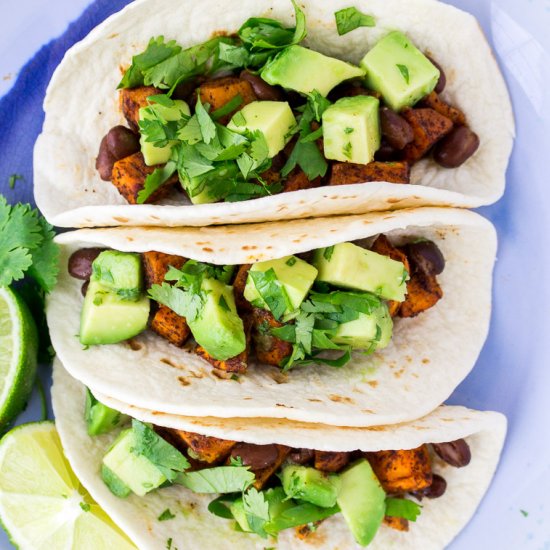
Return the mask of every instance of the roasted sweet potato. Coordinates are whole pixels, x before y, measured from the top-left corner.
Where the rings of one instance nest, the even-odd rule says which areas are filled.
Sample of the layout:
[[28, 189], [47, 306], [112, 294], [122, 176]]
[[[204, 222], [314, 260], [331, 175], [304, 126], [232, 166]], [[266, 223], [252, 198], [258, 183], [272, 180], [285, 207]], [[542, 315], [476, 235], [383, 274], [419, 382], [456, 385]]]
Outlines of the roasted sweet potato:
[[292, 353], [292, 344], [269, 334], [269, 329], [283, 326], [282, 323], [278, 322], [269, 311], [259, 308], [253, 308], [251, 316], [252, 322], [252, 339], [257, 359], [262, 363], [280, 367], [283, 360]]
[[150, 328], [155, 332], [167, 340], [174, 345], [180, 347], [183, 345], [189, 336], [190, 330], [185, 318], [177, 314], [169, 308], [163, 305], [161, 305], [152, 318]]
[[278, 451], [278, 455], [276, 461], [272, 464], [266, 468], [258, 470], [253, 470], [256, 477], [256, 480], [253, 485], [256, 489], [261, 490], [266, 483], [269, 479], [280, 467], [290, 452], [291, 448], [283, 445], [276, 445]]
[[244, 298], [244, 291], [246, 283], [248, 276], [248, 272], [252, 264], [245, 264], [240, 266], [233, 282], [233, 285], [235, 301], [238, 311], [250, 311], [252, 307], [250, 303]]
[[228, 77], [218, 78], [206, 81], [199, 88], [200, 99], [203, 104], [208, 103], [212, 112], [222, 107], [238, 95], [240, 95], [243, 100], [239, 107], [229, 114], [219, 119], [220, 124], [226, 124], [231, 118], [233, 114], [247, 104], [256, 100], [257, 98], [250, 83], [246, 80], [230, 76]]
[[145, 279], [147, 288], [149, 288], [154, 284], [163, 284], [165, 276], [170, 266], [180, 269], [187, 260], [180, 256], [153, 251], [150, 251], [142, 253], [142, 263], [143, 263]]
[[435, 275], [428, 275], [418, 270], [413, 272], [410, 279], [407, 283], [407, 296], [404, 302], [402, 302], [398, 314], [402, 317], [413, 317], [426, 310], [434, 306], [443, 296], [443, 292], [437, 280]]
[[322, 178], [318, 177], [310, 181], [304, 171], [297, 165], [288, 175], [285, 179], [283, 185], [283, 192], [287, 192], [318, 187], [322, 185]]
[[[154, 171], [157, 166], [150, 167], [145, 164], [142, 152], [138, 152], [114, 163], [112, 174], [112, 182], [116, 187], [120, 194], [131, 204], [137, 204], [138, 194], [143, 188], [146, 177]], [[166, 196], [171, 190], [177, 179], [177, 175], [175, 175], [150, 196], [145, 202], [152, 203]]]
[[315, 451], [314, 466], [316, 469], [328, 472], [338, 472], [348, 464], [350, 453], [344, 452], [337, 452]]
[[161, 90], [151, 86], [143, 86], [131, 89], [121, 89], [119, 97], [119, 105], [121, 110], [131, 129], [135, 132], [139, 132], [139, 109], [148, 105], [147, 97], [163, 93]]
[[430, 108], [424, 108], [416, 109], [406, 108], [400, 113], [409, 123], [413, 127], [414, 140], [403, 149], [403, 160], [413, 163], [421, 159], [437, 142], [451, 131], [453, 127], [453, 121]]
[[329, 185], [337, 185], [357, 183], [385, 181], [392, 183], [401, 183], [406, 184], [410, 182], [410, 168], [408, 162], [381, 162], [375, 161], [365, 165], [350, 163], [342, 163], [336, 162], [332, 164]]
[[389, 493], [399, 493], [420, 490], [430, 486], [432, 482], [432, 478], [431, 461], [427, 445], [423, 445], [415, 449], [391, 451], [384, 451], [369, 453], [365, 454], [385, 491]]
[[422, 100], [422, 106], [430, 108], [442, 115], [453, 121], [454, 124], [460, 126], [466, 125], [466, 117], [462, 111], [444, 102], [434, 90]]
[[407, 532], [409, 529], [409, 523], [407, 519], [399, 517], [385, 516], [383, 522], [387, 526], [393, 529], [400, 531]]
[[209, 465], [217, 464], [224, 461], [230, 453], [232, 448], [236, 445], [235, 441], [228, 440], [211, 437], [195, 433], [178, 430], [172, 430], [176, 436], [180, 438], [189, 448], [196, 459]]

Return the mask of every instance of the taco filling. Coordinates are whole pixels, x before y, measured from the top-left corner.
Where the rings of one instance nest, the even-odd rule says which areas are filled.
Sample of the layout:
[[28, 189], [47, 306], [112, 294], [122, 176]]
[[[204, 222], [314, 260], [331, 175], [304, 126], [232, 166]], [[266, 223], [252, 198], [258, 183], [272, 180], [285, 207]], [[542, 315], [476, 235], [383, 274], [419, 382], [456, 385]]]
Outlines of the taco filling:
[[68, 274], [85, 281], [82, 288], [84, 296], [79, 336], [82, 345], [112, 344], [131, 339], [149, 328], [175, 346], [191, 350], [210, 363], [217, 373], [230, 377], [245, 373], [252, 356], [260, 363], [276, 366], [286, 371], [298, 365], [318, 363], [339, 367], [350, 361], [352, 350], [361, 350], [367, 354], [386, 347], [392, 338], [394, 318], [415, 316], [435, 305], [444, 294], [436, 278], [445, 267], [444, 257], [434, 241], [413, 239], [396, 247], [382, 234], [374, 239], [346, 242], [304, 253], [252, 264], [223, 266], [202, 263], [179, 256], [152, 251], [141, 254], [96, 248], [85, 248], [74, 251], [68, 262]]
[[[215, 37], [187, 49], [161, 36], [152, 38], [146, 50], [134, 56], [120, 83], [120, 108], [129, 126], [115, 125], [101, 141], [96, 166], [102, 179], [112, 183], [129, 204], [154, 203], [170, 195], [178, 202], [176, 190], [184, 192], [193, 204], [243, 200], [313, 187], [372, 182], [408, 183], [412, 165], [429, 156], [440, 166], [454, 169], [468, 160], [479, 148], [479, 138], [468, 126], [465, 114], [439, 97], [447, 83], [444, 70], [400, 31], [393, 31], [383, 37], [365, 54], [358, 67], [300, 45], [307, 33], [304, 14], [294, 2], [296, 26], [289, 29], [277, 20], [257, 17], [247, 20], [235, 35]], [[339, 35], [361, 26], [376, 26], [375, 19], [351, 7], [335, 13]]]
[[[132, 419], [131, 427], [122, 430], [104, 456], [101, 465], [102, 479], [114, 495], [124, 498], [132, 493], [145, 498], [148, 492], [179, 484], [197, 494], [219, 494], [207, 507], [211, 513], [235, 522], [236, 529], [266, 538], [275, 537], [283, 530], [294, 528], [299, 538], [306, 539], [330, 516], [341, 514], [355, 540], [364, 547], [370, 544], [382, 523], [398, 531], [409, 531], [409, 521], [414, 522], [421, 513], [423, 498], [433, 499], [443, 496], [447, 486], [445, 478], [438, 473], [444, 464], [459, 468], [467, 466], [471, 459], [470, 447], [464, 439], [448, 442], [422, 445], [413, 449], [370, 452], [331, 452], [273, 444], [261, 445], [222, 439], [185, 431], [155, 426]], [[89, 434], [93, 436], [112, 430], [115, 425], [124, 423], [129, 419], [96, 400], [88, 389], [86, 415]]]

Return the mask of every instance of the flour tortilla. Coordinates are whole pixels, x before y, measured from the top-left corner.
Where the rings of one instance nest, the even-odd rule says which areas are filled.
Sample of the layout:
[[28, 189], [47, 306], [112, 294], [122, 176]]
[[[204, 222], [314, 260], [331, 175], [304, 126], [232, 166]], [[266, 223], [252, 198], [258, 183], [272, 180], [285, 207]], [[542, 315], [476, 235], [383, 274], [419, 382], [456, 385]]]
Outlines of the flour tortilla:
[[506, 87], [489, 46], [475, 18], [449, 5], [432, 0], [357, 0], [351, 4], [376, 18], [376, 28], [359, 28], [341, 38], [336, 34], [334, 12], [350, 5], [349, 0], [301, 0], [308, 22], [307, 45], [321, 52], [357, 63], [374, 44], [390, 30], [401, 29], [423, 50], [430, 52], [446, 71], [447, 85], [443, 98], [464, 111], [472, 128], [480, 136], [481, 146], [476, 155], [458, 169], [447, 170], [425, 159], [413, 167], [412, 186], [387, 183], [373, 183], [319, 188], [282, 194], [244, 202], [192, 205], [178, 192], [162, 205], [129, 205], [112, 184], [101, 180], [95, 168], [95, 161], [101, 139], [111, 127], [125, 122], [118, 108], [116, 88], [121, 78], [121, 68], [130, 65], [132, 56], [143, 50], [152, 36], [163, 35], [188, 47], [208, 39], [216, 31], [235, 32], [247, 18], [253, 16], [275, 17], [293, 25], [293, 10], [289, 0], [137, 0], [107, 20], [68, 52], [52, 78], [44, 105], [46, 116], [42, 134], [37, 141], [34, 160], [35, 200], [50, 223], [63, 227], [90, 227], [120, 225], [188, 226], [266, 221], [357, 213], [428, 205], [474, 207], [494, 202], [502, 195], [505, 183], [505, 172], [514, 137], [514, 121]]
[[[474, 411], [461, 407], [440, 407], [428, 416], [410, 423], [373, 429], [342, 428], [261, 418], [253, 419], [226, 419], [160, 416], [120, 404], [121, 409], [144, 421], [257, 444], [276, 443], [336, 451], [362, 450], [370, 451], [414, 448], [424, 443], [450, 441], [464, 437], [472, 450], [472, 462], [466, 467], [459, 469], [448, 466], [436, 457], [434, 461], [434, 471], [442, 475], [448, 484], [446, 493], [439, 499], [422, 501], [422, 514], [407, 533], [398, 532], [382, 525], [369, 549], [376, 550], [395, 548], [401, 550], [437, 550], [447, 546], [471, 518], [488, 487], [498, 462], [506, 431], [506, 418], [499, 413]], [[88, 436], [84, 419], [85, 388], [64, 370], [60, 362], [56, 360], [52, 396], [57, 426], [66, 455], [79, 479], [110, 516], [142, 550], [165, 550], [167, 539], [172, 538], [172, 548], [203, 548], [257, 550], [275, 546], [276, 542], [233, 531], [230, 521], [213, 516], [206, 508], [214, 495], [197, 495], [182, 487], [174, 487], [153, 492], [143, 498], [132, 495], [125, 500], [113, 496], [101, 480], [99, 472], [102, 458], [118, 432], [92, 438]], [[277, 547], [281, 549], [306, 549], [348, 550], [360, 548], [354, 541], [341, 515], [337, 515], [324, 521], [306, 543], [296, 538], [292, 529], [280, 533]], [[168, 521], [160, 522], [156, 519], [167, 508], [176, 516]]]
[[[229, 417], [274, 417], [336, 425], [369, 426], [403, 422], [423, 416], [443, 402], [473, 367], [487, 335], [491, 305], [491, 281], [496, 249], [496, 234], [491, 224], [476, 214], [464, 210], [426, 208], [356, 216], [241, 226], [196, 228], [136, 228], [86, 229], [60, 235], [56, 239], [61, 246], [61, 260], [58, 286], [48, 297], [47, 314], [53, 346], [70, 373], [95, 391], [145, 409], [183, 415]], [[252, 364], [238, 380], [221, 379], [209, 364], [195, 354], [175, 347], [151, 331], [146, 331], [128, 343], [83, 348], [77, 337], [83, 300], [80, 289], [82, 282], [68, 275], [67, 264], [69, 254], [82, 247], [101, 246], [123, 251], [140, 252], [154, 250], [219, 264], [239, 264], [277, 258], [343, 242], [374, 236], [382, 232], [398, 243], [405, 239], [424, 237], [436, 241], [446, 260], [445, 271], [438, 277], [445, 296], [434, 307], [415, 318], [396, 320], [393, 339], [387, 348], [370, 356], [355, 351], [351, 363], [339, 369], [320, 365], [297, 367], [284, 376], [278, 367]]]

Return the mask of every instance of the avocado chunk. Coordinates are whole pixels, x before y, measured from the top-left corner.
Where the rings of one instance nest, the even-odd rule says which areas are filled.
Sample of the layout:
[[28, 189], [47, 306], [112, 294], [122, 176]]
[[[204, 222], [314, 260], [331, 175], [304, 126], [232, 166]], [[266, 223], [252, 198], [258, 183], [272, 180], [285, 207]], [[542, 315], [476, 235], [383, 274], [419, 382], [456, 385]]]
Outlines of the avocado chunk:
[[324, 153], [326, 158], [359, 164], [367, 164], [374, 160], [374, 154], [379, 149], [381, 140], [379, 113], [379, 100], [370, 96], [356, 96], [341, 99], [326, 109], [322, 116], [324, 143]]
[[257, 307], [269, 310], [274, 314], [279, 313], [276, 317], [288, 314], [298, 309], [310, 290], [317, 276], [317, 269], [311, 265], [295, 256], [287, 256], [280, 259], [258, 262], [250, 268], [244, 292], [245, 299]]
[[97, 281], [91, 280], [86, 295], [81, 315], [80, 332], [80, 342], [84, 345], [113, 344], [126, 340], [142, 332], [146, 327], [148, 322], [150, 303], [148, 298], [144, 296], [135, 301], [126, 300], [118, 296], [115, 292]]
[[96, 436], [110, 431], [128, 419], [128, 417], [98, 401], [88, 389], [86, 389], [86, 397], [85, 418], [89, 436]]
[[192, 204], [204, 204], [217, 202], [224, 198], [226, 193], [222, 192], [226, 186], [222, 185], [226, 182], [234, 180], [237, 176], [239, 172], [238, 166], [233, 162], [217, 163], [215, 168], [207, 173], [196, 176], [189, 176], [179, 171], [179, 179], [183, 189], [187, 193]]
[[386, 104], [396, 111], [400, 111], [405, 107], [411, 107], [421, 99], [433, 91], [441, 73], [419, 49], [402, 32], [394, 31], [384, 37], [365, 55], [360, 64], [362, 68], [366, 70], [366, 83], [368, 87], [380, 93]]
[[262, 69], [261, 78], [272, 85], [280, 85], [287, 89], [294, 90], [303, 94], [307, 94], [317, 90], [322, 96], [326, 96], [336, 86], [345, 80], [366, 75], [364, 70], [351, 64], [322, 54], [301, 46], [294, 45], [286, 48]]
[[245, 532], [253, 532], [249, 524], [245, 510], [243, 500], [241, 496], [234, 501], [229, 504], [229, 509], [233, 517], [236, 521], [240, 529]]
[[387, 300], [404, 301], [406, 292], [406, 282], [408, 278], [408, 273], [403, 264], [390, 258], [350, 243], [341, 243], [331, 247], [319, 249], [315, 252], [313, 263], [318, 269], [317, 281], [325, 282], [340, 287], [371, 292]]
[[213, 278], [204, 278], [201, 284], [201, 292], [204, 298], [204, 305], [199, 315], [193, 320], [187, 319], [190, 329], [196, 341], [215, 359], [224, 360], [237, 356], [246, 349], [246, 337], [242, 320], [237, 313], [233, 291], [233, 287]]
[[[139, 121], [144, 121], [159, 120], [163, 122], [178, 121], [184, 116], [190, 116], [190, 109], [187, 103], [182, 100], [173, 100], [173, 105], [167, 106], [156, 103], [139, 109]], [[140, 139], [141, 150], [146, 165], [151, 166], [161, 164], [165, 164], [169, 160], [171, 153], [171, 149], [175, 141], [171, 139], [165, 146], [157, 147], [154, 143], [147, 141], [147, 135], [142, 133]]]
[[264, 135], [268, 148], [268, 156], [271, 158], [278, 154], [285, 146], [291, 137], [291, 130], [297, 125], [296, 120], [288, 102], [274, 101], [255, 101], [245, 106], [235, 114], [226, 127], [235, 132], [239, 133], [259, 131]]
[[108, 452], [103, 459], [102, 463], [112, 474], [134, 493], [139, 496], [143, 496], [149, 492], [161, 486], [167, 479], [163, 473], [145, 456], [135, 454], [133, 450], [136, 446], [137, 442], [134, 429], [128, 429], [123, 431], [115, 441]]
[[392, 338], [393, 323], [386, 304], [382, 302], [375, 311], [370, 314], [360, 313], [357, 319], [344, 323], [340, 324], [337, 329], [335, 335], [331, 338], [334, 343], [341, 344], [347, 344], [354, 348], [366, 349], [372, 346], [373, 350], [386, 348]]
[[143, 270], [140, 255], [135, 253], [128, 253], [111, 250], [107, 250], [100, 253], [94, 261], [92, 265], [92, 270], [91, 281], [96, 281], [105, 287], [117, 293], [121, 299], [131, 300], [139, 299], [144, 285]]
[[341, 485], [337, 500], [338, 505], [345, 520], [356, 541], [362, 546], [366, 546], [372, 541], [384, 518], [385, 512], [385, 501], [386, 495], [368, 461], [362, 458], [340, 474]]
[[284, 491], [288, 497], [303, 500], [325, 508], [329, 508], [335, 506], [340, 482], [339, 477], [334, 474], [327, 475], [315, 468], [297, 465], [288, 465], [283, 468], [281, 476]]

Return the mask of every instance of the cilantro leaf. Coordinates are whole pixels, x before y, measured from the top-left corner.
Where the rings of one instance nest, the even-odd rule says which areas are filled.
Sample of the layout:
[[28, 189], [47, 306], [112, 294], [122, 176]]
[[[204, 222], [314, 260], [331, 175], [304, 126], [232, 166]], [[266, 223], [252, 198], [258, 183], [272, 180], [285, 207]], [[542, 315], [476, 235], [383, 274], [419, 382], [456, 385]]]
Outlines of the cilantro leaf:
[[326, 173], [328, 169], [328, 164], [315, 143], [298, 141], [294, 147], [286, 163], [281, 171], [281, 175], [285, 177], [298, 165], [304, 172], [310, 181], [318, 177], [323, 177]]
[[59, 251], [59, 246], [53, 240], [55, 233], [52, 226], [43, 218], [39, 216], [38, 221], [41, 229], [42, 241], [39, 247], [34, 248], [31, 252], [32, 258], [32, 263], [28, 272], [45, 292], [50, 292], [55, 286], [59, 269], [58, 265]]
[[149, 290], [149, 296], [157, 302], [170, 308], [174, 312], [192, 322], [197, 319], [202, 311], [204, 303], [203, 296], [199, 293], [192, 293], [170, 285], [165, 282], [160, 285], [153, 285]]
[[363, 13], [353, 6], [348, 8], [342, 9], [335, 12], [335, 16], [337, 31], [340, 36], [348, 33], [360, 27], [374, 27], [376, 24], [374, 17]]
[[406, 65], [398, 64], [396, 66], [399, 70], [400, 72], [407, 84], [409, 84], [410, 80], [410, 77], [408, 68]]
[[232, 493], [246, 490], [254, 481], [255, 477], [254, 473], [250, 471], [248, 467], [236, 466], [221, 466], [189, 472], [186, 472], [178, 476], [177, 482], [183, 485], [194, 492], [203, 494], [224, 493]]
[[201, 102], [200, 95], [197, 98], [197, 104], [196, 102], [195, 112], [201, 132], [204, 143], [209, 144], [216, 136], [216, 127], [213, 121]]
[[241, 95], [242, 94], [238, 94], [230, 100], [224, 105], [215, 110], [211, 115], [213, 120], [218, 120], [223, 117], [231, 113], [239, 107], [243, 103], [243, 99]]
[[276, 536], [279, 532], [289, 528], [301, 525], [311, 524], [336, 514], [341, 510], [336, 506], [329, 508], [323, 508], [307, 502], [297, 501], [295, 506], [284, 510], [269, 521], [264, 527], [265, 531], [269, 534]]
[[252, 531], [264, 537], [266, 536], [263, 528], [266, 522], [270, 521], [269, 505], [264, 492], [259, 491], [254, 488], [252, 488], [242, 495], [243, 503], [243, 508], [249, 525]]
[[173, 519], [177, 516], [168, 508], [167, 508], [158, 516], [157, 520], [163, 522], [161, 521], [166, 521], [172, 519]]
[[385, 514], [386, 516], [403, 518], [414, 522], [421, 513], [421, 507], [417, 502], [402, 498], [386, 498], [386, 509]]
[[250, 270], [248, 275], [252, 280], [257, 291], [261, 299], [255, 301], [256, 307], [267, 307], [278, 321], [284, 315], [287, 310], [291, 310], [292, 306], [286, 290], [280, 283], [273, 268], [264, 272], [262, 271]]
[[218, 497], [209, 503], [208, 508], [209, 512], [219, 517], [227, 519], [233, 519], [234, 517], [232, 513], [228, 507], [223, 503], [227, 502], [231, 502], [239, 498], [238, 494], [231, 495], [223, 494]]
[[172, 177], [176, 170], [176, 162], [173, 160], [169, 160], [164, 166], [157, 168], [150, 174], [146, 177], [143, 188], [139, 192], [137, 198], [137, 204], [143, 204], [163, 185]]
[[13, 190], [15, 187], [16, 182], [19, 180], [23, 180], [24, 178], [22, 175], [18, 174], [13, 174], [11, 175], [10, 175], [8, 183], [9, 183], [9, 188]]

